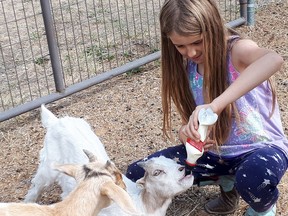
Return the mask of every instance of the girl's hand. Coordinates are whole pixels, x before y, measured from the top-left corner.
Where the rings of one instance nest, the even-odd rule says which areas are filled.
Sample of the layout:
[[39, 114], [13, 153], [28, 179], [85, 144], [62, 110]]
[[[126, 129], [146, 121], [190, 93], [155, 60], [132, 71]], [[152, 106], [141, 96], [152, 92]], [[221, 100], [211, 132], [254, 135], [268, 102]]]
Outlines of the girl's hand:
[[[214, 112], [212, 104], [207, 104], [203, 105], [197, 106], [191, 115], [187, 124], [188, 125], [183, 125], [181, 129], [182, 134], [186, 137], [188, 137], [193, 140], [197, 142], [201, 141], [200, 140], [200, 135], [198, 131], [199, 125], [198, 119], [199, 111], [203, 108], [207, 109], [210, 107], [212, 110]], [[209, 135], [209, 134], [210, 133], [206, 134]]]

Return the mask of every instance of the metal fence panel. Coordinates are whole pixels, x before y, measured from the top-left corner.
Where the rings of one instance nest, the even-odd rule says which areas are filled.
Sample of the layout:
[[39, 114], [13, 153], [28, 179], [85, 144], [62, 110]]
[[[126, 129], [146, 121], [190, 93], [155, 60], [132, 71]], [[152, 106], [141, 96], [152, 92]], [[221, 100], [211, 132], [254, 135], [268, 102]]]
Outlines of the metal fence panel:
[[[37, 107], [42, 103], [50, 102], [61, 98], [133, 68], [154, 60], [159, 57], [160, 42], [158, 17], [160, 8], [164, 0], [43, 0], [39, 1], [29, 0], [0, 0], [0, 7], [0, 113], [0, 121], [4, 120]], [[223, 16], [226, 22], [239, 18], [239, 1], [235, 0], [218, 1]], [[53, 41], [54, 34], [56, 43], [48, 46], [47, 39]], [[54, 75], [56, 70], [58, 74]]]
[[[49, 56], [41, 12], [39, 5], [41, 3], [34, 1], [16, 1], [18, 2], [13, 1], [1, 1], [0, 4], [0, 43], [0, 71], [1, 75], [0, 82], [1, 86], [0, 97], [2, 107], [1, 111], [8, 109], [32, 100], [43, 95], [48, 94], [53, 90], [53, 80], [49, 75], [44, 73], [49, 64]], [[39, 80], [44, 81], [40, 84]], [[41, 89], [40, 85], [44, 85]]]
[[120, 66], [128, 62], [152, 53], [159, 49], [159, 43], [157, 18], [160, 6], [160, 1], [146, 0], [94, 0], [86, 1], [68, 0], [64, 1], [52, 1], [53, 14], [60, 53], [62, 69], [65, 79], [66, 86], [77, 83], [96, 75]]

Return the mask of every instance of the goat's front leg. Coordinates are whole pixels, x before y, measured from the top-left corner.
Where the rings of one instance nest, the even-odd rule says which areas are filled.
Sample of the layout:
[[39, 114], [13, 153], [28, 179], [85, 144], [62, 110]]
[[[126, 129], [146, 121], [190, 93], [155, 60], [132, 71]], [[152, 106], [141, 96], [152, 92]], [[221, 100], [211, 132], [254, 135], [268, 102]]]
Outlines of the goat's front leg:
[[28, 192], [25, 197], [24, 202], [28, 203], [31, 202], [37, 202], [40, 196], [45, 188], [48, 187], [54, 183], [59, 173], [58, 171], [51, 170], [50, 166], [48, 167], [47, 165], [41, 164], [40, 164], [35, 176], [34, 177], [31, 182], [32, 184]]

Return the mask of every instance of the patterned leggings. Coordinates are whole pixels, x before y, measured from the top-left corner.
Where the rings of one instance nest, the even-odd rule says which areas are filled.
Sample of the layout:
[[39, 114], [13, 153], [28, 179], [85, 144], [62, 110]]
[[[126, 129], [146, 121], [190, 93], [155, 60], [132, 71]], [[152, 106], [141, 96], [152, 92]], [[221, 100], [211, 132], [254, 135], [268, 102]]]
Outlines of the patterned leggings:
[[[279, 196], [279, 192], [277, 186], [287, 169], [287, 160], [283, 152], [276, 148], [275, 147], [267, 146], [233, 158], [226, 159], [207, 152], [200, 158], [197, 161], [197, 166], [189, 168], [192, 170], [195, 180], [194, 184], [201, 185], [201, 182], [212, 180], [216, 181], [219, 176], [232, 176], [235, 181], [233, 184], [243, 199], [257, 212], [263, 212], [267, 210], [276, 203]], [[169, 158], [175, 159], [181, 164], [185, 165], [185, 160], [187, 156], [185, 146], [183, 145], [174, 146], [157, 152], [144, 159], [144, 160], [162, 155]], [[138, 161], [128, 167], [126, 176], [133, 181], [135, 181], [144, 176], [144, 170], [136, 164]]]

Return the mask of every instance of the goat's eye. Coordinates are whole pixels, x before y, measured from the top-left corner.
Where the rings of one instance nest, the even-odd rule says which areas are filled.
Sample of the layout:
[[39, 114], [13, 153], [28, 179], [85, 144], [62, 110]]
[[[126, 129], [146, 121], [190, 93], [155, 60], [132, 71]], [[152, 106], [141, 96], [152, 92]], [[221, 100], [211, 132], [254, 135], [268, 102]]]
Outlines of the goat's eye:
[[159, 170], [156, 170], [153, 172], [153, 176], [157, 176], [163, 171]]
[[181, 167], [177, 170], [182, 171], [186, 168], [185, 167]]

